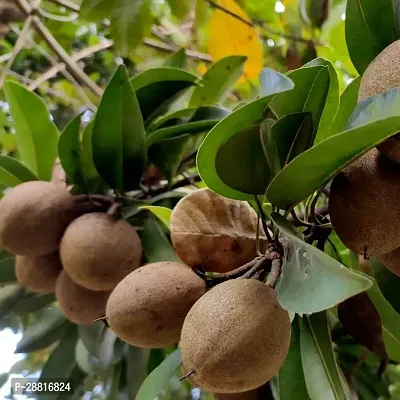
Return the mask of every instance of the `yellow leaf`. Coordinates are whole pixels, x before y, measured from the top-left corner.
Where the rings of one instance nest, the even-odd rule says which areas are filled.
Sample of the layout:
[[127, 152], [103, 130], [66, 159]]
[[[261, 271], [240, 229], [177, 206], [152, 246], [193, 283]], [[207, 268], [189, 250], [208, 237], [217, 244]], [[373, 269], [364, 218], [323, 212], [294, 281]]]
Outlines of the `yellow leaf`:
[[[210, 30], [208, 46], [208, 50], [214, 62], [227, 56], [234, 55], [240, 55], [247, 56], [248, 59], [244, 67], [244, 72], [239, 82], [248, 79], [250, 80], [258, 78], [263, 65], [263, 48], [256, 28], [251, 26], [221, 10], [215, 9], [210, 21]], [[247, 15], [234, 0], [219, 0], [219, 5], [247, 21], [251, 21]]]

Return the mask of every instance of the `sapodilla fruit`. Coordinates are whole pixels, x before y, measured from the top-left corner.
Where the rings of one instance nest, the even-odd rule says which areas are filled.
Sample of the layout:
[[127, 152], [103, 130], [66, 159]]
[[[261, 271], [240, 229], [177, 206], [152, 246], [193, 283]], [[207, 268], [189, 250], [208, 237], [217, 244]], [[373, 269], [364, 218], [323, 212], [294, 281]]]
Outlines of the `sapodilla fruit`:
[[91, 324], [94, 320], [105, 316], [105, 312], [106, 304], [111, 292], [109, 291], [93, 291], [78, 285], [63, 271], [62, 271], [56, 283], [56, 298], [64, 315], [72, 322], [77, 324], [86, 325]]
[[77, 216], [74, 205], [74, 197], [64, 188], [51, 182], [31, 181], [19, 185], [9, 190], [0, 202], [0, 247], [16, 255], [37, 256], [48, 254], [57, 250], [64, 231], [70, 222]]
[[[256, 245], [257, 231], [257, 214], [247, 202], [229, 199], [219, 195], [205, 187], [190, 194], [179, 201], [172, 212], [170, 225], [171, 239], [175, 250], [180, 259], [187, 265], [193, 268], [199, 268], [213, 272], [225, 272], [233, 270], [257, 257]], [[268, 245], [264, 232], [260, 229], [260, 243], [261, 251], [265, 251]]]
[[217, 285], [198, 300], [186, 316], [183, 326], [179, 345], [182, 357], [183, 368], [190, 375], [188, 379], [203, 390], [216, 393], [237, 393], [249, 391], [262, 385], [277, 374], [287, 355], [290, 343], [291, 327], [288, 312], [282, 308], [278, 302], [276, 292], [264, 283], [251, 279], [235, 279]]
[[381, 255], [377, 257], [389, 271], [398, 276], [400, 276], [400, 247], [388, 253], [384, 254]]
[[356, 253], [370, 256], [388, 253], [400, 246], [400, 225], [396, 222], [400, 217], [400, 204], [398, 200], [400, 193], [400, 166], [380, 155], [377, 149], [371, 149], [348, 166], [334, 178], [331, 186], [329, 198], [329, 212], [332, 224], [341, 241]]
[[[360, 101], [365, 99], [368, 97], [377, 95], [387, 91], [393, 88], [400, 87], [400, 41], [398, 40], [387, 47], [370, 63], [363, 75], [361, 80], [358, 100]], [[400, 163], [400, 139], [398, 134], [378, 146], [379, 151], [393, 161]]]
[[156, 263], [148, 264], [132, 272], [119, 283], [113, 291], [107, 303], [106, 315], [108, 323], [117, 336], [124, 341], [138, 347], [149, 348], [163, 348], [178, 343], [184, 319], [192, 306], [207, 291], [204, 281], [200, 278], [188, 267], [179, 263], [171, 262], [158, 262]]
[[139, 236], [134, 228], [124, 220], [119, 220], [105, 213], [89, 213], [78, 218], [69, 225], [62, 239], [60, 246], [60, 254], [62, 263], [65, 270], [76, 283], [91, 290], [111, 290], [128, 274], [140, 266], [142, 253], [142, 246]]
[[41, 293], [51, 293], [55, 291], [56, 282], [59, 275], [62, 270], [62, 267], [58, 251], [46, 255], [34, 257], [32, 256], [16, 256], [15, 261], [15, 271], [18, 283], [23, 287], [34, 292]]

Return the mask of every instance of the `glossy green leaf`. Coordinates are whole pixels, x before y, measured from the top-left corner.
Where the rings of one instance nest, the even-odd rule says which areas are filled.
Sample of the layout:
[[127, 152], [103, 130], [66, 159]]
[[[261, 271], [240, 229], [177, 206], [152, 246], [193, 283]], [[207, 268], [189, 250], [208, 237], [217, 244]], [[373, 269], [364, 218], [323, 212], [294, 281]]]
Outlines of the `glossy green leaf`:
[[357, 104], [358, 96], [359, 89], [361, 81], [361, 77], [356, 77], [347, 87], [343, 93], [340, 98], [340, 104], [339, 109], [332, 124], [330, 132], [330, 136], [331, 136], [344, 130], [349, 119]]
[[[311, 141], [313, 143], [320, 125], [323, 129], [322, 123], [329, 124], [328, 120], [328, 116], [324, 111], [327, 99], [333, 100], [329, 97], [335, 92], [332, 87], [332, 94], [331, 91], [331, 75], [330, 66], [319, 65], [300, 68], [289, 73], [288, 76], [294, 82], [295, 86], [293, 91], [281, 93], [274, 97], [271, 103], [271, 107], [279, 117], [289, 114], [301, 112], [311, 112], [313, 117], [313, 135]], [[316, 63], [327, 61], [317, 58]], [[331, 118], [337, 112], [335, 111]], [[324, 120], [320, 120], [324, 116]], [[332, 107], [328, 107], [328, 110]]]
[[[331, 130], [331, 126], [338, 111], [340, 102], [339, 89], [339, 85], [338, 76], [334, 67], [332, 63], [325, 59], [321, 58], [317, 58], [309, 62], [303, 67], [309, 67], [321, 65], [327, 67], [329, 71], [329, 87], [325, 102], [325, 105], [319, 122], [318, 129], [315, 139], [314, 144], [317, 144], [331, 135], [330, 130]], [[314, 123], [316, 122], [314, 118]]]
[[15, 256], [14, 256], [9, 253], [5, 251], [4, 251], [0, 253], [0, 284], [11, 283], [12, 283], [16, 282], [15, 267]]
[[134, 399], [147, 376], [147, 366], [149, 361], [150, 349], [146, 349], [130, 346], [126, 357], [127, 363], [127, 388], [129, 399]]
[[182, 48], [173, 54], [165, 61], [164, 66], [165, 67], [175, 68], [184, 69], [186, 64], [186, 52], [185, 48]]
[[[76, 325], [70, 325], [63, 335], [58, 345], [52, 352], [44, 365], [41, 373], [39, 382], [42, 380], [47, 380], [52, 378], [63, 379], [68, 379], [76, 365], [75, 354], [75, 348], [78, 337], [77, 332]], [[38, 400], [49, 400], [54, 399], [54, 394], [43, 394], [38, 396]]]
[[28, 328], [24, 333], [22, 339], [18, 342], [15, 353], [27, 353], [36, 351], [47, 347], [61, 338], [67, 327], [71, 325], [65, 318], [62, 312], [57, 308], [52, 308], [45, 312], [40, 318], [36, 324]]
[[262, 68], [260, 75], [260, 97], [270, 96], [272, 94], [280, 92], [289, 91], [293, 90], [294, 88], [293, 80], [289, 79], [283, 79], [282, 75], [278, 73], [274, 70], [269, 68]]
[[96, 168], [103, 180], [113, 188], [123, 191], [131, 190], [137, 188], [146, 164], [145, 132], [143, 122], [136, 95], [129, 81], [126, 66], [120, 66], [109, 83], [101, 100], [95, 119], [92, 135], [93, 157]]
[[166, 261], [181, 262], [180, 260], [174, 251], [166, 235], [161, 227], [159, 222], [152, 216], [146, 219], [141, 236], [144, 253], [148, 262], [151, 263], [155, 262]]
[[147, 122], [167, 109], [171, 102], [181, 95], [183, 91], [194, 85], [198, 78], [186, 71], [175, 68], [155, 68], [144, 71], [132, 78], [131, 82], [137, 96], [143, 118]]
[[2, 155], [0, 155], [0, 183], [8, 187], [13, 187], [25, 182], [36, 180], [39, 180], [31, 171], [20, 162], [14, 158]]
[[391, 0], [383, 0], [379, 1], [369, 0], [347, 0], [345, 28], [346, 26], [346, 41], [350, 56], [353, 63], [360, 75], [362, 75], [368, 66], [379, 53], [386, 47], [394, 41], [395, 23], [393, 4]]
[[77, 184], [83, 188], [85, 185], [85, 178], [81, 169], [82, 147], [80, 139], [81, 114], [72, 119], [63, 131], [59, 139], [58, 148], [58, 152], [62, 167], [73, 184]]
[[44, 294], [38, 294], [30, 293], [25, 295], [25, 297], [19, 300], [16, 305], [12, 308], [12, 312], [17, 314], [24, 313], [31, 313], [41, 309], [56, 301], [55, 295], [54, 293]]
[[0, 376], [0, 390], [4, 385], [8, 380], [9, 376], [9, 374], [7, 373], [1, 373]]
[[114, 367], [112, 374], [112, 379], [111, 384], [109, 388], [109, 390], [107, 394], [106, 400], [114, 400], [118, 399], [118, 395], [120, 386], [120, 381], [122, 369], [122, 367], [121, 363], [117, 363]]
[[105, 330], [107, 329], [104, 323], [94, 323], [90, 325], [79, 325], [78, 330], [79, 336], [82, 342], [89, 352], [91, 354], [95, 357], [98, 357], [100, 344]]
[[400, 277], [394, 274], [386, 268], [382, 262], [376, 257], [370, 257], [369, 262], [376, 282], [382, 294], [385, 298], [398, 313], [400, 313], [400, 300], [399, 296], [400, 284]]
[[152, 212], [169, 230], [170, 225], [170, 221], [172, 213], [172, 210], [168, 208], [164, 207], [156, 206], [143, 206], [138, 208], [141, 210], [147, 210]]
[[300, 339], [302, 362], [308, 393], [311, 400], [319, 400], [323, 398], [325, 400], [350, 400], [350, 391], [342, 376], [336, 361], [329, 332], [327, 317], [325, 312], [321, 312], [304, 318], [300, 335]]
[[279, 390], [280, 400], [290, 400], [294, 399], [299, 400], [309, 400], [302, 364], [300, 342], [300, 328], [301, 320], [299, 316], [292, 322], [291, 329], [291, 340], [288, 354], [282, 366], [279, 371]]
[[190, 134], [165, 139], [154, 144], [150, 147], [148, 153], [149, 163], [153, 164], [165, 173], [167, 180], [171, 182], [176, 175], [179, 166], [181, 162], [190, 138]]
[[47, 181], [51, 179], [52, 170], [57, 154], [58, 131], [55, 125], [51, 120], [50, 114], [45, 103], [39, 96], [20, 85], [11, 81], [4, 82], [4, 89], [6, 100], [9, 104], [17, 141], [18, 151], [22, 162], [39, 178]]
[[216, 161], [219, 148], [237, 133], [260, 121], [266, 108], [275, 94], [285, 90], [290, 90], [293, 86], [290, 80], [286, 77], [278, 73], [268, 72], [270, 77], [269, 82], [273, 82], [265, 92], [267, 96], [258, 99], [238, 109], [218, 123], [208, 134], [202, 144], [198, 152], [197, 159], [197, 166], [201, 177], [205, 184], [212, 190], [224, 196], [240, 200], [252, 199], [253, 196], [231, 188], [220, 179], [217, 170]]
[[242, 193], [259, 195], [264, 194], [270, 180], [271, 172], [261, 145], [260, 130], [260, 125], [256, 125], [238, 132], [230, 138], [218, 148], [215, 158], [215, 166], [216, 172], [221, 181], [229, 187]]
[[9, 314], [12, 309], [25, 294], [25, 289], [20, 286], [16, 284], [14, 285], [10, 285], [0, 288], [0, 319]]
[[347, 125], [347, 130], [330, 137], [297, 157], [273, 179], [267, 191], [267, 195], [271, 203], [281, 209], [285, 209], [298, 203], [324, 185], [347, 165], [373, 147], [398, 132], [400, 124], [400, 89], [396, 88], [382, 94], [359, 103], [352, 115]]
[[181, 356], [179, 348], [172, 353], [147, 377], [136, 396], [135, 400], [154, 400], [161, 391], [167, 386], [169, 381], [176, 371], [181, 364]]
[[281, 276], [276, 287], [279, 301], [283, 307], [290, 311], [298, 313], [315, 313], [333, 307], [346, 299], [369, 289], [373, 284], [372, 279], [359, 272], [349, 269], [323, 252], [300, 239], [290, 223], [277, 213], [272, 213], [271, 217], [283, 235], [285, 254]]
[[105, 19], [110, 19], [111, 23], [110, 27], [115, 46], [119, 53], [123, 56], [128, 56], [133, 49], [141, 42], [142, 37], [149, 33], [152, 21], [151, 5], [151, 1], [147, 0], [83, 0], [81, 8], [81, 15], [88, 19], [100, 22]]
[[308, 112], [298, 112], [300, 113], [287, 114], [277, 121], [272, 127], [272, 134], [280, 161], [280, 167], [282, 168], [292, 160], [306, 150], [312, 145], [313, 131], [312, 113]]
[[224, 100], [232, 87], [242, 74], [247, 57], [243, 56], [229, 56], [219, 60], [207, 70], [199, 84], [194, 90], [190, 100], [189, 107], [196, 107], [216, 104]]
[[385, 298], [376, 285], [374, 285], [367, 293], [380, 315], [383, 328], [383, 337], [385, 345], [389, 358], [400, 363], [400, 316]]

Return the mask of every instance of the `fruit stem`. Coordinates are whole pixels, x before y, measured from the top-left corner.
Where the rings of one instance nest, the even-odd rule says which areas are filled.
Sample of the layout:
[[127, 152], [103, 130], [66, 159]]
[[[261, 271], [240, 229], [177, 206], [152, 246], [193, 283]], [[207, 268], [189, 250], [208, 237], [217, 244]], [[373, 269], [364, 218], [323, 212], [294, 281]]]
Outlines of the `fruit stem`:
[[115, 202], [112, 204], [111, 205], [107, 211], [107, 214], [111, 216], [114, 216], [115, 215], [117, 211], [120, 206], [120, 203], [116, 202]]
[[272, 288], [276, 288], [275, 287], [279, 278], [281, 274], [282, 266], [282, 260], [281, 258], [277, 258], [273, 260], [272, 260], [270, 273], [269, 273], [267, 277], [266, 284]]
[[180, 378], [179, 381], [182, 381], [187, 378], [194, 374], [195, 372], [196, 371], [192, 370], [191, 371]]
[[266, 216], [263, 209], [260, 201], [257, 195], [255, 195], [254, 198], [258, 208], [259, 213], [261, 217], [261, 220], [264, 232], [270, 244], [271, 243], [273, 242], [273, 239], [270, 233], [267, 225]]
[[94, 320], [93, 319], [93, 323], [101, 321], [107, 326], [105, 327], [109, 327], [109, 325], [107, 321], [107, 317], [105, 316], [103, 317], [98, 318]]

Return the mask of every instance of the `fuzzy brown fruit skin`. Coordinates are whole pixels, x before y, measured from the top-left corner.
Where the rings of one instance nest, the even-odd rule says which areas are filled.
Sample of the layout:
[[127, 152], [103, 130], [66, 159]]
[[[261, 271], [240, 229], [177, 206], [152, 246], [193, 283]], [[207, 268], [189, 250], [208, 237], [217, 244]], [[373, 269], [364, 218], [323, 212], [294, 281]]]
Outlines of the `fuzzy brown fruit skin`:
[[134, 228], [126, 221], [117, 219], [105, 213], [91, 213], [79, 217], [69, 225], [61, 241], [60, 248], [61, 261], [65, 270], [76, 283], [89, 289], [104, 291], [111, 290], [128, 274], [139, 267], [141, 262], [142, 248], [139, 236]]
[[87, 325], [91, 324], [94, 320], [105, 316], [105, 310], [107, 301], [111, 293], [110, 291], [93, 291], [77, 285], [63, 270], [57, 280], [55, 293], [61, 309], [67, 319], [76, 324]]
[[[257, 215], [247, 202], [228, 199], [217, 194], [209, 189], [205, 188], [196, 191], [186, 196], [178, 202], [172, 213], [170, 225], [172, 243], [179, 258], [188, 266], [214, 272], [227, 272], [237, 268], [257, 257], [256, 248]], [[260, 228], [260, 247], [262, 252], [266, 250], [268, 243], [264, 233]]]
[[291, 330], [288, 312], [282, 308], [278, 302], [276, 293], [273, 289], [261, 282], [251, 279], [235, 279], [220, 284], [212, 289], [199, 299], [191, 309], [184, 321], [179, 346], [181, 351], [183, 367], [188, 372], [195, 371], [188, 379], [203, 390], [216, 393], [237, 393], [249, 391], [261, 386], [271, 379], [279, 370], [287, 355], [290, 342]]
[[398, 248], [388, 253], [381, 255], [377, 257], [389, 271], [398, 276], [400, 276], [400, 248]]
[[332, 224], [342, 242], [348, 247], [357, 253], [363, 255], [365, 251], [370, 256], [388, 253], [400, 246], [400, 225], [396, 222], [400, 217], [400, 204], [398, 200], [400, 195], [400, 166], [380, 155], [377, 149], [372, 149], [348, 166], [334, 178], [331, 186], [329, 198], [329, 212]]
[[[387, 91], [393, 88], [400, 87], [400, 40], [394, 42], [387, 47], [373, 60], [364, 73], [361, 80], [358, 100], [361, 101], [368, 97], [377, 95]], [[397, 135], [377, 146], [380, 152], [395, 162], [400, 163], [400, 139]]]
[[159, 262], [146, 265], [134, 271], [122, 280], [113, 291], [107, 304], [106, 314], [108, 323], [117, 336], [126, 342], [138, 347], [149, 348], [163, 348], [178, 343], [184, 319], [192, 306], [207, 290], [204, 281], [200, 278], [187, 266], [173, 262]]
[[51, 182], [31, 181], [19, 185], [11, 189], [0, 202], [0, 247], [16, 255], [37, 256], [48, 254], [57, 250], [62, 236], [69, 223], [77, 216], [74, 206], [74, 198], [67, 190]]
[[23, 287], [34, 292], [41, 293], [51, 293], [55, 291], [56, 282], [59, 275], [62, 270], [62, 267], [58, 252], [54, 252], [46, 255], [34, 257], [24, 256], [16, 256], [15, 261], [15, 271], [18, 283]]

